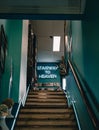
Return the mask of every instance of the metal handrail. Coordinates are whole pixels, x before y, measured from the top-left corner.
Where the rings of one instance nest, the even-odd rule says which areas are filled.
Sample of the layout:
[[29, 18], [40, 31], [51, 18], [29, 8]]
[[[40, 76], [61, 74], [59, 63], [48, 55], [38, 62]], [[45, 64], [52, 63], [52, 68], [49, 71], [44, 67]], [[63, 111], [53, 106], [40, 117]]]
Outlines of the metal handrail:
[[91, 119], [96, 130], [99, 130], [99, 123], [98, 125], [99, 122], [95, 115], [94, 111], [93, 111], [91, 106], [88, 100], [88, 99], [85, 94], [81, 84], [76, 73], [70, 60], [68, 60], [69, 66], [72, 72], [77, 85], [81, 95], [87, 108], [88, 114], [89, 112], [90, 119]]
[[78, 127], [79, 130], [82, 130], [81, 127], [80, 123], [77, 112], [75, 105], [76, 101], [73, 99], [71, 99], [71, 97], [69, 93], [69, 91], [65, 91], [67, 92], [64, 91], [64, 95], [65, 94], [67, 99], [68, 105], [68, 107], [71, 107], [72, 104], [75, 115]]
[[27, 96], [30, 88], [30, 85], [29, 85], [26, 92], [23, 97], [19, 102], [19, 104], [15, 115], [14, 120], [12, 125], [11, 130], [14, 130], [14, 128], [18, 114], [20, 109], [21, 105], [24, 106], [26, 101]]
[[25, 106], [25, 104], [27, 97], [30, 87], [30, 83], [26, 91], [26, 92], [23, 97], [22, 100], [22, 105]]
[[75, 105], [75, 101], [72, 100], [72, 105], [74, 110], [75, 116], [77, 121], [78, 127], [79, 130], [82, 130], [81, 127], [80, 123], [77, 112]]
[[15, 115], [14, 120], [12, 125], [11, 130], [14, 130], [14, 128], [18, 114], [21, 106], [22, 102], [20, 101]]

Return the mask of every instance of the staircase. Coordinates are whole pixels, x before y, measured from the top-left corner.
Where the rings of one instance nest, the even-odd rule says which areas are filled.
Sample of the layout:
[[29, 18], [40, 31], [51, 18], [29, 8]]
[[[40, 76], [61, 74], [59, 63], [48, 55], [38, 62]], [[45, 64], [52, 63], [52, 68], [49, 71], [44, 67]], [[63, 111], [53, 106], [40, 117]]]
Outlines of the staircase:
[[63, 91], [53, 91], [43, 90], [35, 91], [31, 89], [29, 92], [26, 102], [26, 105], [20, 109], [19, 115], [16, 123], [15, 130], [78, 130], [77, 124], [75, 118], [74, 113], [72, 108], [68, 108], [67, 105], [67, 103], [65, 95]]

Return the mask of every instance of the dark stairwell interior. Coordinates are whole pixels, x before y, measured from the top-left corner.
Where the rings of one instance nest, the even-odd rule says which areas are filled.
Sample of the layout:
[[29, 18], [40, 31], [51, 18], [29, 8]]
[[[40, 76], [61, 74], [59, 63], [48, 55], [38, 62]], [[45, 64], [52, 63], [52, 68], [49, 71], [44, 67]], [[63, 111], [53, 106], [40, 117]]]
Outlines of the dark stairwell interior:
[[[98, 32], [97, 30], [99, 26], [97, 21], [99, 21], [98, 16], [98, 5], [96, 5], [96, 3], [91, 0], [91, 1], [88, 0], [87, 3], [87, 13], [86, 13], [88, 17], [87, 16], [88, 20], [84, 19], [80, 21], [82, 24], [83, 25], [81, 29], [84, 31], [84, 39], [82, 36], [81, 38], [84, 42], [83, 46], [87, 47], [86, 48], [81, 48], [81, 51], [79, 50], [78, 49], [78, 53], [74, 53], [77, 52], [77, 48], [73, 47], [74, 52], [72, 53], [74, 57], [72, 57], [72, 61], [74, 62], [76, 66], [75, 69], [79, 68], [79, 71], [77, 72], [82, 72], [83, 68], [85, 68], [86, 67], [84, 75], [85, 77], [84, 76], [85, 81], [87, 81], [88, 85], [90, 81], [91, 86], [90, 84], [89, 89], [90, 90], [93, 90], [92, 93], [92, 94], [97, 97], [95, 101], [93, 96], [91, 96], [90, 91], [89, 92], [84, 90], [84, 94], [81, 95], [85, 95], [84, 100], [85, 102], [85, 97], [87, 97], [87, 103], [89, 100], [89, 103], [86, 105], [89, 106], [86, 108], [93, 107], [93, 111], [96, 105], [97, 106], [98, 106], [98, 88], [98, 82], [96, 82], [96, 75], [98, 75], [98, 61], [97, 63], [98, 55], [98, 38], [96, 34], [99, 34], [96, 32]], [[50, 128], [55, 129], [55, 128], [60, 129], [69, 129], [69, 126], [64, 125], [63, 127], [61, 123], [61, 125], [57, 127], [56, 125], [52, 127], [52, 123], [49, 128], [49, 125], [43, 126], [39, 126], [36, 124], [35, 123], [34, 126], [32, 122], [31, 128], [28, 128], [28, 121], [31, 122], [32, 120], [37, 122], [38, 119], [32, 118], [32, 114], [35, 115], [35, 113], [34, 112], [30, 112], [30, 110], [34, 110], [35, 107], [36, 112], [40, 113], [39, 114], [40, 120], [41, 123], [41, 120], [40, 112], [37, 111], [44, 109], [40, 106], [44, 106], [48, 111], [49, 107], [49, 105], [47, 105], [48, 107], [45, 107], [45, 103], [44, 105], [41, 105], [42, 103], [38, 103], [38, 105], [33, 105], [33, 106], [28, 103], [28, 98], [27, 99], [25, 107], [21, 107], [17, 121], [15, 128], [16, 129], [23, 129], [22, 126], [21, 121], [24, 119], [25, 121], [25, 119], [21, 114], [22, 109], [23, 110], [26, 110], [27, 106], [30, 108], [28, 109], [31, 114], [29, 116], [31, 115], [31, 120], [30, 118], [26, 118], [27, 122], [26, 120], [24, 124], [24, 129], [44, 129], [42, 130], [46, 129], [46, 127], [50, 129]], [[91, 127], [89, 122], [86, 117], [85, 111], [78, 112], [81, 113], [79, 116], [81, 123], [82, 128], [80, 129], [87, 130], [91, 128]], [[94, 58], [92, 63], [91, 66], [87, 66], [90, 62], [92, 59], [88, 57], [91, 55], [89, 54], [94, 54], [95, 58]], [[77, 97], [79, 100], [79, 102], [77, 102], [78, 100], [75, 102], [80, 104], [78, 105], [81, 106], [82, 109], [81, 110], [85, 110], [82, 104], [82, 100], [79, 99], [78, 96]], [[5, 6], [0, 5], [2, 6], [1, 11], [3, 8], [3, 10], [7, 9], [9, 10], [5, 4], [7, 2], [3, 2]], [[84, 49], [85, 49], [84, 52], [87, 52], [83, 54], [85, 55], [78, 56], [79, 52], [83, 52], [82, 51]], [[98, 112], [99, 112], [98, 107], [97, 108], [98, 111], [94, 111], [95, 114], [98, 118]], [[97, 121], [97, 126], [96, 124], [97, 130], [99, 130], [99, 121]], [[69, 109], [69, 110], [73, 108], [68, 108], [65, 106], [65, 109], [63, 106], [65, 105], [62, 105], [62, 106], [65, 110]], [[72, 90], [73, 94], [72, 95], [76, 94], [77, 95], [77, 93], [74, 93], [74, 87], [73, 85]], [[57, 106], [56, 109], [54, 106], [53, 111], [54, 109], [56, 113], [57, 108], [58, 109], [61, 109], [59, 108], [58, 108], [58, 105], [55, 106]], [[8, 17], [9, 15], [7, 16], [3, 14], [0, 15], [1, 18], [5, 16]], [[79, 30], [76, 25], [74, 29], [76, 28], [79, 35]], [[55, 119], [57, 122], [58, 125], [59, 123], [59, 118]], [[79, 42], [78, 41], [77, 46], [83, 44]], [[38, 93], [41, 92], [45, 93], [44, 89], [43, 91], [38, 91]], [[94, 103], [95, 102], [94, 107], [93, 105], [90, 100], [94, 101], [92, 103]], [[42, 119], [42, 120], [46, 120], [49, 119], [48, 121], [52, 120], [48, 118], [46, 119]], [[40, 100], [42, 100], [43, 103], [45, 102], [41, 97]], [[35, 90], [35, 94], [31, 94], [36, 96], [36, 92]], [[92, 119], [95, 125], [95, 120]], [[36, 101], [30, 101], [35, 103], [36, 103]], [[19, 125], [18, 126], [18, 121], [21, 124]], [[76, 37], [74, 36], [75, 38], [73, 38], [74, 40], [75, 41]], [[82, 59], [85, 59], [83, 63], [82, 60]], [[74, 24], [76, 24], [72, 22], [72, 26]], [[85, 84], [84, 88], [87, 88]], [[55, 99], [55, 102], [59, 103]], [[50, 110], [52, 110], [52, 106], [51, 108], [50, 106]], [[62, 17], [59, 17], [63, 19], [63, 14]], [[13, 17], [18, 17], [14, 14], [15, 16]], [[78, 22], [76, 20], [77, 24], [78, 26]], [[71, 34], [76, 34], [73, 30], [74, 33]], [[93, 65], [94, 67], [96, 69], [93, 69]], [[87, 71], [89, 70], [94, 70], [92, 71]], [[17, 80], [17, 79], [15, 76], [14, 78]], [[91, 81], [93, 81], [93, 85], [91, 82]], [[58, 115], [60, 114], [57, 111]], [[80, 3], [82, 3], [81, 0], [80, 1]], [[12, 12], [6, 11], [10, 13]], [[37, 18], [40, 16], [38, 15], [36, 16], [38, 16]], [[13, 49], [11, 48], [11, 50], [15, 50]], [[92, 72], [91, 74], [88, 72]], [[15, 87], [14, 85], [14, 88], [16, 91]], [[44, 112], [45, 113], [46, 113], [45, 109]], [[75, 129], [74, 127], [71, 129]], [[69, 16], [67, 15], [66, 15], [67, 17]], [[47, 19], [49, 17], [48, 15]], [[12, 34], [11, 37], [13, 37]], [[16, 56], [15, 59], [17, 59]], [[92, 75], [92, 77], [89, 76]], [[87, 75], [88, 79], [86, 77]], [[75, 92], [77, 90], [76, 88]], [[30, 95], [30, 92], [29, 94], [28, 96]], [[12, 96], [15, 97], [15, 96], [16, 95]], [[55, 103], [54, 104], [54, 105], [57, 104]], [[77, 109], [80, 110], [80, 109], [79, 108]], [[64, 114], [67, 115], [67, 114], [68, 113]], [[66, 118], [65, 122], [67, 120]], [[17, 10], [20, 12], [18, 9]], [[89, 45], [90, 42], [90, 47]], [[8, 71], [7, 74], [8, 76]], [[82, 81], [81, 83], [83, 84]], [[32, 91], [34, 90], [29, 90]], [[3, 92], [2, 95], [4, 94]], [[88, 97], [90, 96], [91, 98]], [[34, 97], [33, 100], [35, 99]], [[29, 112], [24, 112], [27, 113]], [[93, 115], [92, 113], [92, 115], [91, 118]], [[56, 117], [58, 116], [53, 116]], [[85, 125], [86, 122], [86, 127]], [[15, 7], [14, 9], [16, 9]], [[16, 30], [15, 28], [14, 30]], [[90, 30], [91, 28], [91, 32]], [[18, 37], [17, 39], [19, 39]], [[82, 47], [81, 45], [80, 47]], [[89, 49], [89, 53], [88, 51]], [[87, 55], [88, 53], [89, 55]], [[30, 99], [32, 100], [32, 98]], [[90, 106], [89, 105], [90, 102]], [[61, 104], [60, 106], [61, 108]], [[91, 129], [93, 130], [93, 128]], [[26, 12], [26, 9], [25, 10]], [[65, 18], [66, 20], [66, 17]], [[12, 27], [12, 24], [11, 25]], [[19, 33], [19, 30], [18, 31]], [[77, 36], [78, 38], [78, 35]], [[93, 44], [94, 43], [96, 44]], [[93, 51], [94, 50], [96, 51]], [[14, 73], [15, 75], [15, 72]], [[87, 72], [89, 73], [86, 73]], [[5, 80], [4, 81], [5, 83]], [[78, 84], [78, 81], [77, 82]], [[17, 85], [16, 86], [17, 88]], [[5, 90], [4, 91], [5, 93]], [[82, 91], [81, 92], [82, 94]], [[53, 99], [54, 101], [54, 98]], [[97, 102], [97, 105], [96, 104]], [[32, 107], [29, 107], [30, 106]], [[50, 115], [51, 117], [51, 114]], [[21, 115], [21, 118], [20, 117]], [[83, 117], [84, 116], [84, 119]], [[22, 118], [23, 117], [23, 119]]]

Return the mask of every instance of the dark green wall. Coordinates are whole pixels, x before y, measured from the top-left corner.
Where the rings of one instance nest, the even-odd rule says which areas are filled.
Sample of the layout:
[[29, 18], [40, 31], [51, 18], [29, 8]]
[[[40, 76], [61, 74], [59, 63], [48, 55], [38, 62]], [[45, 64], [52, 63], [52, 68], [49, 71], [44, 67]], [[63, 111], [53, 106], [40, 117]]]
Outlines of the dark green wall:
[[[1, 83], [3, 77], [0, 72], [0, 103], [2, 100], [2, 95], [3, 97], [2, 89], [3, 87]], [[3, 26], [6, 34], [7, 30], [6, 32], [7, 27], [6, 29], [7, 23], [7, 21], [5, 20], [0, 20], [0, 28], [1, 30], [1, 25], [3, 25]], [[7, 91], [4, 93], [7, 94]]]
[[99, 83], [99, 47], [99, 13], [99, 8], [95, 1], [89, 1], [89, 0], [87, 1], [86, 12], [86, 17], [84, 20], [80, 21], [72, 21], [72, 41], [73, 39], [72, 46], [72, 60], [76, 70], [80, 75], [86, 85], [85, 88], [84, 88], [94, 110], [98, 119], [99, 119]]
[[66, 79], [67, 87], [66, 85], [67, 91], [67, 99], [68, 97], [70, 101], [75, 101], [74, 106], [75, 104], [76, 114], [77, 114], [81, 129], [82, 130], [95, 130], [92, 122], [88, 113], [84, 100], [82, 100], [82, 97], [80, 92], [78, 88], [73, 75], [71, 71], [69, 71], [69, 75], [67, 76], [66, 77], [67, 81]]
[[8, 97], [9, 80], [10, 78], [11, 63], [11, 59], [12, 59], [13, 75], [13, 80], [11, 92], [11, 96], [14, 100], [16, 102], [18, 101], [19, 91], [19, 87], [20, 71], [20, 65], [21, 51], [22, 35], [22, 20], [5, 20], [5, 22], [3, 22], [3, 23], [5, 27], [5, 31], [7, 38], [8, 41], [7, 54], [5, 67], [5, 71], [3, 75], [2, 74], [1, 85], [1, 89], [0, 93], [3, 93], [0, 95], [1, 101], [5, 98]]

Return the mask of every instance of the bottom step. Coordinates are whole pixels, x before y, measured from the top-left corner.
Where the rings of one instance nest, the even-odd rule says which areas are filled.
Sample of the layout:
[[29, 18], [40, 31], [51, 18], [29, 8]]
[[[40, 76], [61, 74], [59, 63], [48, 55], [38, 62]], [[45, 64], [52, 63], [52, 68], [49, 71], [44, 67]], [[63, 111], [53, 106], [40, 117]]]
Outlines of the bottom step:
[[71, 127], [75, 127], [77, 125], [75, 121], [69, 120], [70, 121], [66, 120], [68, 121], [64, 120], [32, 120], [28, 119], [30, 120], [24, 120], [20, 121], [20, 120], [16, 122], [18, 123], [16, 123], [18, 127], [24, 127], [25, 126], [29, 128], [30, 127], [36, 126], [37, 127], [41, 127], [39, 126], [45, 127], [43, 126], [47, 127], [45, 126], [52, 127], [50, 126], [56, 127], [60, 127], [60, 126], [64, 127], [68, 126], [67, 127], [73, 126]]
[[70, 128], [62, 127], [64, 128], [60, 127], [55, 127], [57, 128], [53, 127], [48, 127], [50, 128], [46, 127], [36, 127], [30, 128], [22, 127], [18, 128], [18, 127], [13, 130], [79, 130], [76, 128]]

